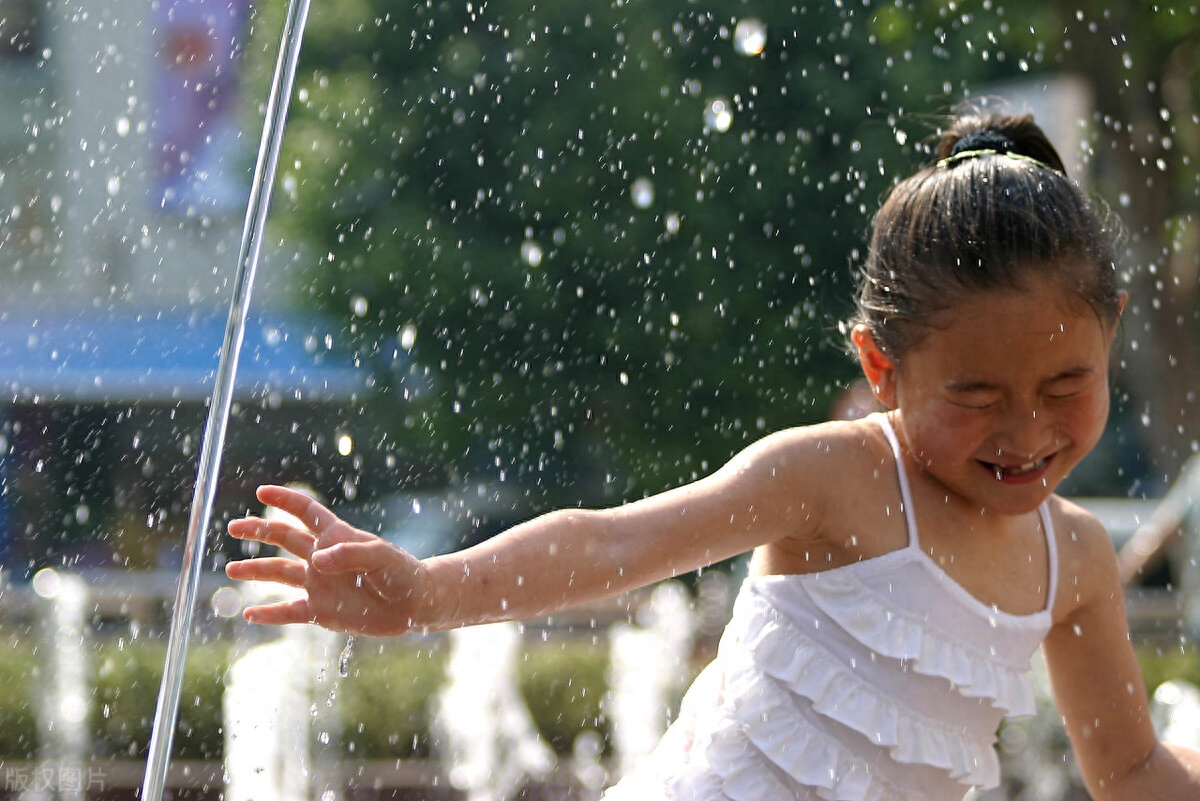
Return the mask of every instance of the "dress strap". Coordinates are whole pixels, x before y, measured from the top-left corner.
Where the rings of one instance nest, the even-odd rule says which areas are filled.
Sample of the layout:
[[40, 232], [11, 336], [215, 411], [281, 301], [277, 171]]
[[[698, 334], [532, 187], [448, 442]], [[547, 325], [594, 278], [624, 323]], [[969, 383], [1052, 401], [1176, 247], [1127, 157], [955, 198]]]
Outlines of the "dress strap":
[[1038, 508], [1039, 516], [1045, 537], [1048, 557], [1049, 581], [1046, 610], [1052, 613], [1055, 602], [1059, 578], [1057, 541], [1048, 502], [1044, 502]]
[[[919, 540], [907, 474], [905, 470], [898, 438], [886, 414], [876, 413], [872, 415], [878, 422], [891, 447], [895, 459], [903, 509], [909, 536], [909, 547], [919, 548]], [[1057, 593], [1059, 574], [1057, 542], [1053, 523], [1048, 503], [1043, 502], [1038, 509], [1040, 523], [1045, 536], [1048, 559], [1049, 581], [1046, 609], [1052, 613]]]
[[883, 413], [875, 413], [871, 416], [877, 420], [892, 449], [896, 465], [899, 486], [901, 494], [902, 509], [905, 516], [909, 542], [909, 547], [919, 548], [919, 540], [907, 474], [903, 463], [902, 454], [899, 441], [887, 415]]

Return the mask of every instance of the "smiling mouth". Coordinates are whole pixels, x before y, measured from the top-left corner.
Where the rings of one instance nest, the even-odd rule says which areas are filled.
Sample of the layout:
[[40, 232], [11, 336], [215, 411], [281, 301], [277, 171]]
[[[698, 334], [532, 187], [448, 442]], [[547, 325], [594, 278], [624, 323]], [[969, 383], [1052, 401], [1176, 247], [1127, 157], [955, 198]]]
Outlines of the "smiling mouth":
[[1007, 480], [1016, 481], [1037, 477], [1043, 473], [1053, 457], [1051, 456], [1013, 466], [1007, 466], [984, 462], [985, 466], [992, 472], [997, 480], [1003, 481]]

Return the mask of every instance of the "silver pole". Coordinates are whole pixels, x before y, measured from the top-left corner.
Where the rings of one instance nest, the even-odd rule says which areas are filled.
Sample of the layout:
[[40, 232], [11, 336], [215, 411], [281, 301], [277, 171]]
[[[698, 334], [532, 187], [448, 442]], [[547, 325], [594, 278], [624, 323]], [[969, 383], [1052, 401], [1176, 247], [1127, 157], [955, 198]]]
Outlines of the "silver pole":
[[242, 236], [232, 301], [207, 418], [169, 637], [164, 669], [149, 745], [148, 760], [140, 797], [141, 801], [159, 801], [163, 795], [181, 693], [186, 653], [194, 612], [207, 531], [210, 522], [224, 438], [230, 412], [239, 353], [243, 340], [252, 287], [261, 251], [262, 236], [276, 173], [285, 121], [310, 4], [309, 0], [290, 0], [279, 53], [267, 103], [265, 119]]

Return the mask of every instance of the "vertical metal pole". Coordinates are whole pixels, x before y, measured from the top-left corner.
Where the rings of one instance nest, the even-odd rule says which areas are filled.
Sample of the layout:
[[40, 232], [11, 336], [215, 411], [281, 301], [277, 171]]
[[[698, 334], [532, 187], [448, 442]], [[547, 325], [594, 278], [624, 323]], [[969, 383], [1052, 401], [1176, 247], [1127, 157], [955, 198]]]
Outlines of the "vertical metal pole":
[[230, 312], [215, 379], [204, 435], [164, 668], [150, 740], [148, 760], [140, 797], [142, 801], [162, 800], [179, 705], [187, 649], [205, 549], [206, 533], [210, 522], [223, 443], [230, 413], [239, 352], [243, 341], [250, 296], [261, 251], [261, 245], [303, 33], [310, 4], [309, 0], [289, 0], [280, 49], [268, 100], [261, 142], [245, 220]]

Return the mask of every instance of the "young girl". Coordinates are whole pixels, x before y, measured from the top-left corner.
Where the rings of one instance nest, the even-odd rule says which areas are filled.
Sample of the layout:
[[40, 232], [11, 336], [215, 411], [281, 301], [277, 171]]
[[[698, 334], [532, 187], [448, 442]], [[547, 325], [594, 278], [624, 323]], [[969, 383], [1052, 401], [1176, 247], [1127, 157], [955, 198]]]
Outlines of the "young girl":
[[301, 559], [257, 558], [228, 565], [228, 576], [303, 588], [303, 599], [246, 609], [247, 621], [269, 624], [306, 622], [361, 635], [393, 635], [541, 615], [676, 576], [753, 549], [751, 565], [717, 656], [689, 690], [679, 718], [647, 763], [609, 790], [608, 799], [765, 801], [777, 799], [961, 800], [969, 788], [999, 784], [994, 739], [1002, 716], [1032, 713], [1029, 659], [1043, 645], [1057, 702], [1090, 792], [1097, 799], [1200, 799], [1200, 755], [1157, 743], [1128, 633], [1113, 547], [1099, 521], [1053, 491], [1099, 440], [1108, 414], [1108, 354], [1125, 297], [1116, 284], [1113, 241], [1104, 217], [1067, 176], [1058, 154], [1029, 117], [971, 115], [955, 120], [938, 144], [940, 160], [896, 186], [877, 215], [850, 340], [883, 413], [778, 432], [752, 445], [717, 472], [693, 484], [614, 509], [554, 511], [462, 552], [420, 561], [374, 536], [352, 528], [305, 495], [279, 487], [262, 487], [258, 498], [303, 520], [306, 529], [250, 517], [229, 524], [231, 535], [281, 547]]

